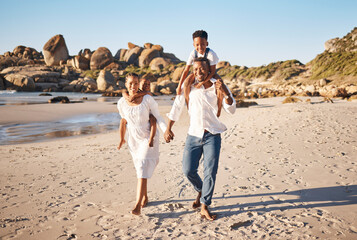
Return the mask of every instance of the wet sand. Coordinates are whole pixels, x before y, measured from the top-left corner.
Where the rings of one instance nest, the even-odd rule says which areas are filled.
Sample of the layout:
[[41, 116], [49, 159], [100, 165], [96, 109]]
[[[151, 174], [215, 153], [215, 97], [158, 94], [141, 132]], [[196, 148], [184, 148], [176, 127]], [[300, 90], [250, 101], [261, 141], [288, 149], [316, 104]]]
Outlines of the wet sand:
[[[65, 138], [46, 142], [0, 146], [0, 185], [1, 191], [0, 206], [0, 238], [5, 239], [80, 239], [139, 239], [143, 238], [164, 239], [357, 239], [357, 168], [356, 164], [357, 148], [357, 103], [338, 100], [333, 104], [320, 102], [319, 98], [314, 98], [312, 103], [281, 104], [283, 98], [256, 100], [260, 105], [248, 108], [239, 108], [233, 117], [223, 112], [222, 119], [229, 129], [222, 135], [222, 149], [214, 197], [211, 209], [219, 218], [213, 222], [202, 220], [197, 212], [190, 207], [196, 192], [183, 176], [181, 168], [181, 158], [188, 126], [188, 117], [186, 111], [174, 127], [175, 140], [168, 144], [164, 143], [161, 133], [160, 162], [149, 184], [149, 203], [140, 216], [133, 216], [129, 213], [135, 201], [136, 183], [135, 172], [127, 146], [120, 151], [115, 149], [119, 139], [117, 131], [73, 138]], [[28, 108], [12, 110], [13, 115], [26, 113], [34, 120], [51, 119], [56, 112], [61, 112], [61, 116], [71, 116], [78, 112], [85, 113], [99, 111], [116, 112], [115, 105], [103, 103], [96, 106], [90, 105], [58, 105], [42, 109], [36, 106], [38, 116], [34, 116]], [[160, 107], [162, 114], [168, 112], [169, 107]]]

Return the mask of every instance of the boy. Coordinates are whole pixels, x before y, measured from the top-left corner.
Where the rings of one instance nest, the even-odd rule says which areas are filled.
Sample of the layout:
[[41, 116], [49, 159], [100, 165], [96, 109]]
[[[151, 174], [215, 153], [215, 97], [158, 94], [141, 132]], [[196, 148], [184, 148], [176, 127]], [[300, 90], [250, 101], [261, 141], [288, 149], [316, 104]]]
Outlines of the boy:
[[[199, 30], [194, 32], [192, 36], [193, 38], [193, 45], [195, 49], [191, 52], [184, 70], [181, 76], [179, 83], [177, 90], [176, 88], [177, 95], [181, 95], [182, 91], [182, 86], [185, 81], [190, 81], [185, 84], [189, 86], [193, 83], [193, 79], [194, 78], [190, 77], [186, 80], [187, 77], [190, 69], [193, 63], [193, 60], [199, 57], [203, 57], [208, 59], [210, 64], [210, 72], [208, 76], [204, 82], [209, 81], [216, 73], [216, 64], [218, 63], [219, 59], [215, 52], [211, 49], [207, 47], [208, 45], [208, 35], [206, 31], [202, 30]], [[203, 83], [201, 82], [196, 85], [197, 89], [201, 87]], [[189, 94], [189, 93], [185, 94], [185, 96]]]

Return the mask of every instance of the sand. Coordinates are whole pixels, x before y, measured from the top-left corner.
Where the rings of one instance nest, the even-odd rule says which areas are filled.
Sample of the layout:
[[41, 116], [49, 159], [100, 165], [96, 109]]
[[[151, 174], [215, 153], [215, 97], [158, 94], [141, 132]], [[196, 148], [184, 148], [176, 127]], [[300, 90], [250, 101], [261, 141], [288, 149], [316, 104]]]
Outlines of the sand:
[[[100, 134], [58, 139], [51, 141], [16, 145], [0, 146], [0, 239], [241, 239], [357, 239], [357, 127], [357, 102], [337, 100], [333, 104], [320, 102], [320, 98], [315, 98], [310, 103], [281, 104], [283, 98], [256, 100], [260, 105], [248, 108], [238, 108], [234, 116], [223, 113], [221, 117], [229, 129], [222, 135], [223, 142], [215, 191], [211, 209], [219, 218], [212, 222], [200, 218], [199, 213], [190, 207], [196, 194], [181, 170], [181, 158], [188, 126], [188, 113], [183, 113], [181, 120], [174, 125], [175, 140], [168, 144], [164, 142], [161, 133], [160, 162], [153, 176], [149, 181], [149, 203], [140, 216], [134, 216], [129, 213], [135, 202], [136, 182], [135, 172], [127, 146], [118, 152], [116, 148], [119, 139], [117, 131]], [[38, 109], [44, 122], [51, 118], [52, 105], [30, 105], [21, 110], [31, 113], [32, 108]], [[61, 117], [75, 114], [67, 105], [55, 105], [61, 108]], [[95, 107], [90, 104], [72, 106], [81, 108], [83, 113], [93, 111]], [[13, 119], [18, 105], [6, 108]], [[104, 111], [116, 111], [107, 103], [102, 103]], [[161, 113], [168, 112], [168, 107], [161, 107]], [[10, 122], [14, 120], [3, 118], [1, 122]]]

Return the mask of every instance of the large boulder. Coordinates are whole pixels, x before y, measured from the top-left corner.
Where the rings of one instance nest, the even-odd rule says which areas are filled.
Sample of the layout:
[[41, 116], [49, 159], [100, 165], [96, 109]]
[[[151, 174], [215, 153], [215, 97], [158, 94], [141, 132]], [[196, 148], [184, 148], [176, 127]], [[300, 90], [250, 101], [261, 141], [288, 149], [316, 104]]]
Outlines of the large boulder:
[[158, 50], [154, 49], [144, 49], [141, 53], [138, 60], [139, 66], [139, 67], [143, 67], [148, 66], [153, 59], [157, 57], [160, 57], [160, 52]]
[[138, 64], [138, 59], [140, 55], [143, 50], [143, 48], [137, 46], [137, 47], [132, 48], [130, 49], [125, 53], [124, 60], [126, 62], [129, 64], [139, 65]]
[[60, 63], [60, 61], [65, 61], [68, 59], [69, 55], [67, 47], [64, 39], [62, 35], [57, 35], [53, 37], [44, 45], [43, 50], [44, 59], [47, 66], [58, 66]]
[[334, 53], [332, 52], [337, 52], [338, 48], [336, 45], [336, 44], [339, 40], [339, 38], [333, 38], [335, 39], [331, 39], [325, 42], [324, 46], [326, 51], [329, 52]]
[[90, 61], [90, 69], [92, 70], [103, 69], [108, 65], [114, 61], [113, 57], [109, 49], [104, 47], [101, 47], [97, 49], [93, 54]]
[[82, 48], [78, 54], [78, 56], [81, 56], [85, 58], [90, 61], [92, 54], [93, 54], [91, 50], [87, 48], [83, 50]]
[[180, 67], [176, 68], [172, 75], [172, 81], [175, 82], [179, 82], [180, 79], [185, 67]]
[[98, 77], [96, 81], [97, 83], [97, 89], [100, 91], [114, 90], [115, 83], [114, 78], [114, 77], [110, 72], [105, 70], [101, 70]]
[[161, 54], [162, 54], [164, 49], [163, 48], [161, 45], [152, 45], [151, 48], [152, 49], [158, 50], [160, 53]]
[[0, 75], [0, 90], [5, 90], [5, 87], [4, 80]]
[[172, 65], [172, 61], [170, 59], [166, 59], [161, 57], [156, 57], [158, 58], [155, 58], [151, 61], [149, 65], [152, 70], [157, 71], [158, 71], [170, 65], [171, 63]]
[[159, 91], [164, 94], [172, 94], [176, 92], [176, 87], [177, 89], [178, 84], [173, 82], [169, 80], [163, 80], [165, 81], [161, 81], [158, 85]]
[[35, 82], [45, 82], [58, 83], [59, 80], [62, 74], [58, 72], [53, 68], [46, 66], [16, 66], [14, 67], [10, 67], [3, 70], [0, 73], [6, 77], [6, 76], [11, 74], [20, 75], [26, 76], [30, 78]]
[[6, 75], [5, 76], [5, 81], [4, 81], [6, 89], [7, 88], [9, 88], [21, 91], [34, 91], [35, 89], [35, 83], [33, 79], [32, 78], [25, 75], [19, 74], [8, 74]]
[[86, 57], [82, 56], [75, 56], [73, 59], [73, 65], [76, 69], [87, 70], [89, 69], [89, 64], [90, 62]]
[[177, 64], [181, 62], [183, 62], [173, 54], [171, 53], [163, 53], [162, 52], [161, 57], [165, 58], [170, 59], [173, 64]]
[[126, 53], [128, 50], [126, 49], [119, 49], [115, 55], [114, 58], [120, 61], [124, 61], [124, 57]]

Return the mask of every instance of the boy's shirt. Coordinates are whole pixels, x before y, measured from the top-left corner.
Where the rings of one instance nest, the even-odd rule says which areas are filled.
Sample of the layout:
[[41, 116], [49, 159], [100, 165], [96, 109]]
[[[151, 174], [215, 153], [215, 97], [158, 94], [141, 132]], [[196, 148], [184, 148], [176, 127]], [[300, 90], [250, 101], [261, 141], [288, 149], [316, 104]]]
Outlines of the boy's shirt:
[[[217, 65], [219, 59], [216, 53], [211, 49], [210, 48], [207, 54], [207, 59], [208, 59], [211, 66], [213, 65]], [[193, 50], [190, 55], [187, 62], [187, 65], [193, 65], [193, 63], [195, 56], [195, 51], [197, 50]], [[197, 57], [204, 57], [204, 54], [205, 53], [201, 54], [197, 52]]]

